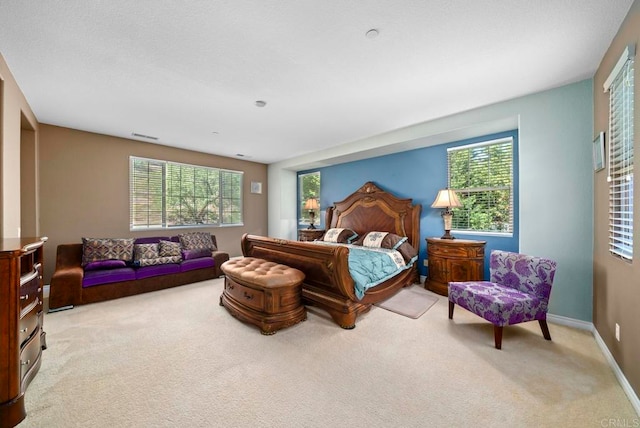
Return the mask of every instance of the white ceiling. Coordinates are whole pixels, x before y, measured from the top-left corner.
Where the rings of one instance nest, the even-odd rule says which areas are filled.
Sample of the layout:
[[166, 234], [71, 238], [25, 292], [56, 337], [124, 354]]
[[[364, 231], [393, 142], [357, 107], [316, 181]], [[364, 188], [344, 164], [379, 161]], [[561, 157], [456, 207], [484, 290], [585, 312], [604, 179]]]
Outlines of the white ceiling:
[[[204, 0], [187, 2], [147, 0], [74, 1], [70, 0], [24, 0], [0, 2], [0, 50], [40, 122], [132, 139], [132, 132], [158, 137], [157, 143], [198, 151], [268, 163], [279, 161], [473, 108], [591, 78], [633, 1], [629, 0], [299, 0]], [[380, 31], [376, 39], [364, 36], [370, 28]], [[255, 107], [257, 99], [267, 101], [266, 107]]]

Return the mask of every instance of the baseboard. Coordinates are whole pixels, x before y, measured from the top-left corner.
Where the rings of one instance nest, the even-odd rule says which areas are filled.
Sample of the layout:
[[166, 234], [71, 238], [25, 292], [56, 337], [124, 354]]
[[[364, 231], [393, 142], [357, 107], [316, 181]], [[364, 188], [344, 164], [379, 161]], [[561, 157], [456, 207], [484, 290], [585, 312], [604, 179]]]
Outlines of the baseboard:
[[562, 316], [550, 314], [547, 314], [547, 320], [552, 323], [589, 331], [593, 332], [594, 328], [593, 323], [585, 321], [575, 319]]
[[626, 378], [603, 340], [596, 329], [594, 327], [593, 332], [596, 341], [612, 369], [621, 386], [629, 399], [637, 414], [640, 416], [640, 399], [631, 386]]

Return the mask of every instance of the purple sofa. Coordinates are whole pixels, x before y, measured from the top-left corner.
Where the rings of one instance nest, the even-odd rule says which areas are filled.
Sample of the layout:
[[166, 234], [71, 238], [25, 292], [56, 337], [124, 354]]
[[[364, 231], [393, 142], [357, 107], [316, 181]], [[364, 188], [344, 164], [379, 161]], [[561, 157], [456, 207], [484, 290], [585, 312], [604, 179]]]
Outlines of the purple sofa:
[[[51, 280], [49, 298], [49, 310], [61, 309], [75, 305], [91, 303], [153, 291], [219, 277], [223, 274], [219, 266], [230, 258], [228, 253], [218, 250], [211, 251], [206, 254], [188, 254], [183, 252], [184, 258], [178, 263], [169, 263], [146, 266], [137, 266], [114, 261], [107, 261], [102, 264], [94, 263], [90, 269], [83, 267], [83, 243], [57, 245], [56, 268]], [[135, 239], [134, 244], [151, 244], [166, 241], [179, 242], [179, 236], [171, 237], [148, 237]], [[216, 236], [211, 235], [213, 245], [217, 248]]]

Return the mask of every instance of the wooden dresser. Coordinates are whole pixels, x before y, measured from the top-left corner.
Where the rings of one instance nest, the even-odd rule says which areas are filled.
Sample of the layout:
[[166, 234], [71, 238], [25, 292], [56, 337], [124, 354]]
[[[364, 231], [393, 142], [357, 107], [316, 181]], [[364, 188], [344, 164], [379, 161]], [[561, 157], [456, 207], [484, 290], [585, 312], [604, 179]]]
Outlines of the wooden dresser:
[[427, 238], [428, 275], [424, 288], [445, 296], [448, 295], [448, 282], [453, 281], [465, 281], [482, 280], [484, 273], [484, 259], [485, 241], [454, 239]]
[[43, 282], [42, 278], [43, 262], [43, 245], [47, 238], [28, 238], [0, 239], [0, 300], [2, 307], [0, 311], [0, 347], [2, 351], [0, 363], [0, 427], [13, 427], [25, 418], [24, 393], [29, 383], [36, 374], [40, 366], [42, 350], [46, 348], [45, 335], [43, 328]]

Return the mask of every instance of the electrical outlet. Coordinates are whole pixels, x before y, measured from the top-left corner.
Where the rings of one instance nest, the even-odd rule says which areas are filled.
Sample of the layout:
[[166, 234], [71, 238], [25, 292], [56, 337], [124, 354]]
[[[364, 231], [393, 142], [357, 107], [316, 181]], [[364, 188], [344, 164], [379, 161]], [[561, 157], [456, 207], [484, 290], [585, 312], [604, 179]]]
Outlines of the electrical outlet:
[[620, 326], [617, 322], [615, 325], [615, 336], [617, 341], [620, 341]]
[[424, 259], [423, 261], [423, 265], [426, 267], [428, 267], [428, 259]]

